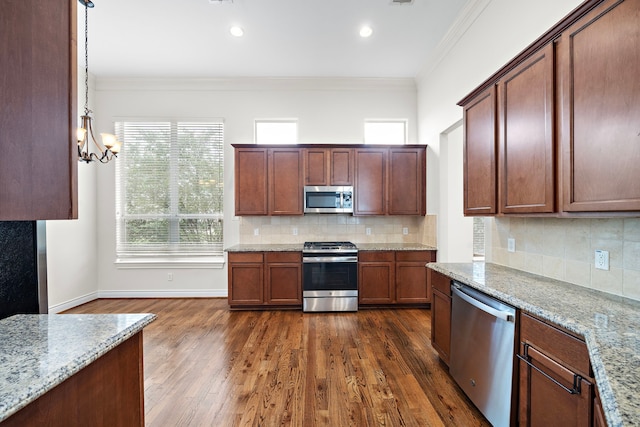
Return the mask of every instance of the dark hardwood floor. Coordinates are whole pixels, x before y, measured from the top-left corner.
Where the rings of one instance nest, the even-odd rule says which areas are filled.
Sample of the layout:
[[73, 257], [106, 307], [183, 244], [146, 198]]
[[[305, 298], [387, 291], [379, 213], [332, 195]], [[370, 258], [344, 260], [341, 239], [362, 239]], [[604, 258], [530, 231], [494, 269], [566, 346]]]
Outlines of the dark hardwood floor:
[[490, 425], [459, 389], [430, 345], [430, 311], [422, 309], [368, 309], [353, 313], [303, 313], [299, 311], [229, 311], [226, 299], [111, 299], [94, 301], [68, 311], [72, 313], [107, 313], [152, 312], [159, 318], [144, 330], [145, 398], [146, 426], [153, 426], [484, 426]]

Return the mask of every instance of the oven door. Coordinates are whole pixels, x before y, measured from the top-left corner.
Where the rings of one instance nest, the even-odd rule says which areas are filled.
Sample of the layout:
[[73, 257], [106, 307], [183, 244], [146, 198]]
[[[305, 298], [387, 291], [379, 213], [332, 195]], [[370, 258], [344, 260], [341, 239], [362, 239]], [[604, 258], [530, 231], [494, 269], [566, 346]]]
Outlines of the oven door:
[[317, 259], [303, 259], [303, 311], [357, 311], [358, 305], [357, 262], [327, 262]]

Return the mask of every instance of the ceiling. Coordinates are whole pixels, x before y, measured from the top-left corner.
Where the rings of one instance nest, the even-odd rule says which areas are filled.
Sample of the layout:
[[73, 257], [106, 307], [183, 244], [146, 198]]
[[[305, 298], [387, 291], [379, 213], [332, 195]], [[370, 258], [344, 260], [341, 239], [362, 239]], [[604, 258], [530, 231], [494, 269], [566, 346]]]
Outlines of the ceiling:
[[[89, 10], [89, 69], [92, 74], [102, 77], [184, 77], [195, 78], [240, 77], [336, 77], [411, 78], [416, 77], [468, 0], [414, 0], [412, 4], [394, 4], [390, 0], [94, 0], [95, 8]], [[84, 67], [84, 7], [78, 3], [78, 38], [79, 66]], [[359, 36], [359, 29], [365, 23], [373, 28], [373, 35], [366, 39]], [[229, 30], [234, 24], [244, 28], [244, 37], [238, 38], [231, 36]]]

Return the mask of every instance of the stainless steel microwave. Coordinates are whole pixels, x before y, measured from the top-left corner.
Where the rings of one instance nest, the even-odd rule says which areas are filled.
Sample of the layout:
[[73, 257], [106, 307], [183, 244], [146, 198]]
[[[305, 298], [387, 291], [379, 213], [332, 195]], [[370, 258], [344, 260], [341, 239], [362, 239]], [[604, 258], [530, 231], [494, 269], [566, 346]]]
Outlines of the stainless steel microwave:
[[353, 213], [353, 186], [304, 186], [304, 213]]

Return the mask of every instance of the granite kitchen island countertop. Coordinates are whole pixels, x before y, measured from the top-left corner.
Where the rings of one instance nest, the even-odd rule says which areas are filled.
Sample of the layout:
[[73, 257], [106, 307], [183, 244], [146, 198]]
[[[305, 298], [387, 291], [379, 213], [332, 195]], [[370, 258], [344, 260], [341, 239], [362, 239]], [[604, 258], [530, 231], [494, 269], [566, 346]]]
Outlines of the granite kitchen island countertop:
[[640, 426], [640, 329], [640, 302], [495, 264], [478, 262], [474, 263], [428, 263], [428, 267], [518, 308], [563, 327], [584, 337], [588, 350], [602, 404], [609, 427], [626, 426]]
[[0, 321], [0, 422], [9, 417], [139, 332], [157, 317], [153, 314], [58, 314], [54, 315], [16, 315]]

